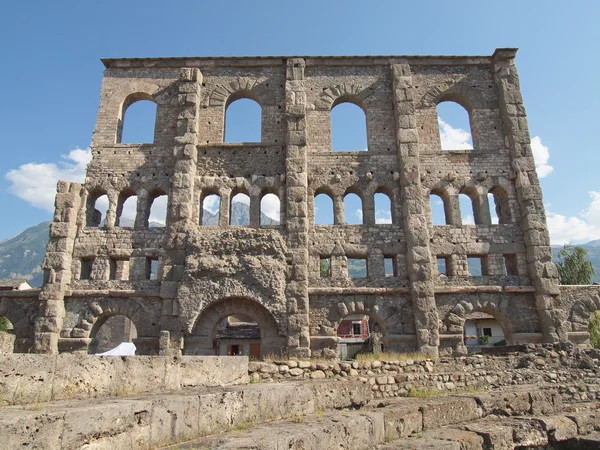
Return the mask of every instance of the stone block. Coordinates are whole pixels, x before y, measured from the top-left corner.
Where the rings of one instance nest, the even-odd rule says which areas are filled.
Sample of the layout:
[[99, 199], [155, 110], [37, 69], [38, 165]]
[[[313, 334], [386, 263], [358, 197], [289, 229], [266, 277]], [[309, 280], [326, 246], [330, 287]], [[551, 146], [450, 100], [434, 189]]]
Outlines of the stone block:
[[476, 420], [482, 417], [482, 411], [474, 398], [453, 396], [440, 398], [430, 401], [425, 401], [421, 409], [423, 416], [423, 429], [425, 430], [437, 428], [446, 425], [450, 425], [472, 420]]

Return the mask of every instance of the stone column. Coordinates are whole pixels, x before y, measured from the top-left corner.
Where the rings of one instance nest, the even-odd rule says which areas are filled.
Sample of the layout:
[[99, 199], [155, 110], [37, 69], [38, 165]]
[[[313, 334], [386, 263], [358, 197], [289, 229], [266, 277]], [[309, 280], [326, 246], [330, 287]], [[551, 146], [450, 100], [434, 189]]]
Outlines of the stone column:
[[287, 238], [290, 266], [290, 275], [286, 289], [288, 320], [288, 348], [289, 356], [300, 357], [310, 357], [308, 279], [308, 206], [307, 199], [308, 191], [306, 137], [306, 95], [304, 83], [304, 73], [305, 61], [300, 58], [287, 59], [286, 76], [286, 115], [287, 125], [286, 148], [286, 192], [285, 201]]
[[231, 195], [231, 191], [223, 191], [221, 194], [221, 198], [219, 210], [219, 227], [225, 227], [229, 226], [230, 209]]
[[[196, 68], [182, 68], [179, 73], [178, 100], [180, 109], [177, 118], [177, 133], [172, 154], [175, 160], [170, 201], [165, 244], [166, 253], [163, 263], [164, 270], [161, 285], [161, 296], [163, 300], [163, 309], [161, 319], [161, 339], [157, 339], [160, 355], [180, 355], [183, 345], [183, 335], [179, 321], [179, 309], [177, 297], [178, 286], [184, 272], [186, 252], [184, 246], [184, 237], [189, 234], [197, 221], [193, 214], [195, 197], [194, 191], [197, 161], [198, 123], [202, 78], [200, 70]], [[169, 331], [168, 335], [162, 331]]]
[[497, 49], [492, 57], [496, 85], [499, 92], [499, 106], [503, 121], [506, 144], [510, 150], [512, 168], [516, 173], [515, 186], [521, 213], [523, 235], [526, 248], [527, 267], [528, 273], [536, 289], [535, 298], [541, 328], [545, 342], [567, 341], [566, 313], [555, 305], [560, 292], [557, 268], [552, 261], [552, 254], [541, 190], [532, 153], [525, 109], [523, 105], [518, 75], [515, 64], [516, 49]]
[[363, 224], [370, 225], [375, 224], [375, 210], [374, 195], [365, 195], [362, 201], [363, 220]]
[[343, 197], [338, 195], [334, 195], [333, 199], [334, 217], [334, 225], [341, 225], [345, 224], [345, 215]]
[[407, 248], [406, 258], [409, 277], [418, 351], [437, 356], [439, 343], [438, 316], [435, 299], [431, 267], [432, 263], [429, 248], [428, 216], [426, 204], [427, 198], [421, 184], [418, 145], [418, 133], [415, 115], [412, 78], [410, 66], [406, 64], [391, 65], [393, 84], [393, 100], [397, 129], [398, 156], [400, 165], [400, 184], [402, 204], [402, 216]]
[[57, 187], [54, 220], [50, 225], [50, 236], [45, 257], [42, 266], [44, 273], [44, 284], [39, 295], [40, 305], [40, 315], [35, 322], [35, 336], [34, 353], [57, 354], [59, 339], [65, 313], [64, 302], [64, 295], [71, 282], [72, 272], [72, 256], [74, 243], [78, 229], [77, 222], [78, 211], [82, 206], [82, 198], [84, 198], [84, 190], [81, 184], [64, 181], [59, 181]]
[[259, 188], [254, 187], [250, 194], [249, 220], [249, 227], [259, 227], [260, 225], [261, 212], [260, 207], [261, 198], [260, 195], [261, 193]]

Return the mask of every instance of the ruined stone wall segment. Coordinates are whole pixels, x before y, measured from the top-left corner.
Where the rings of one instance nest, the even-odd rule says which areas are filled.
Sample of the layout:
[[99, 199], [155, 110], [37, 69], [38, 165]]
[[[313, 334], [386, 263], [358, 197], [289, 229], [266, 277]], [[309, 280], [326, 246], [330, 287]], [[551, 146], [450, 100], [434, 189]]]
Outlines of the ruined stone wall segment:
[[65, 314], [64, 298], [65, 293], [71, 282], [71, 271], [73, 250], [77, 229], [77, 219], [83, 195], [83, 186], [77, 182], [59, 181], [57, 185], [57, 192], [55, 200], [55, 210], [54, 219], [50, 226], [50, 237], [42, 267], [44, 271], [44, 283], [39, 296], [40, 304], [40, 315], [35, 322], [34, 352], [39, 353], [54, 354], [58, 353], [58, 344]]
[[439, 343], [438, 316], [436, 306], [431, 268], [432, 262], [428, 246], [429, 240], [427, 208], [425, 204], [426, 196], [422, 188], [419, 164], [418, 137], [411, 71], [409, 64], [392, 64], [391, 69], [393, 81], [393, 102], [396, 116], [398, 156], [400, 165], [400, 173], [399, 182], [401, 187], [402, 209], [402, 216], [407, 246], [406, 261], [408, 268], [418, 351], [437, 355]]
[[288, 351], [291, 356], [303, 357], [310, 356], [308, 280], [308, 207], [307, 199], [308, 191], [307, 165], [306, 96], [304, 80], [305, 61], [300, 58], [287, 59], [285, 93], [287, 129], [286, 148], [286, 193], [285, 200], [289, 275], [286, 293], [288, 308]]
[[522, 228], [526, 249], [528, 273], [536, 289], [535, 299], [545, 343], [567, 340], [566, 313], [556, 307], [557, 298], [560, 293], [557, 268], [552, 261], [552, 254], [541, 190], [530, 144], [530, 136], [524, 107], [520, 90], [519, 80], [514, 60], [517, 49], [497, 49], [493, 56], [493, 65], [495, 72], [495, 80], [499, 93], [499, 102], [507, 143], [510, 149], [512, 169], [516, 172], [515, 185], [522, 218]]
[[180, 354], [183, 347], [183, 335], [178, 319], [177, 290], [185, 264], [185, 236], [194, 230], [197, 221], [194, 215], [196, 169], [197, 165], [197, 146], [199, 142], [198, 127], [198, 118], [201, 98], [202, 74], [198, 68], [181, 68], [179, 74], [177, 103], [178, 107], [177, 124], [177, 134], [174, 139], [173, 154], [174, 166], [167, 218], [166, 254], [163, 260], [162, 269], [161, 295], [163, 299], [163, 313], [161, 319], [161, 335], [159, 353], [164, 354]]

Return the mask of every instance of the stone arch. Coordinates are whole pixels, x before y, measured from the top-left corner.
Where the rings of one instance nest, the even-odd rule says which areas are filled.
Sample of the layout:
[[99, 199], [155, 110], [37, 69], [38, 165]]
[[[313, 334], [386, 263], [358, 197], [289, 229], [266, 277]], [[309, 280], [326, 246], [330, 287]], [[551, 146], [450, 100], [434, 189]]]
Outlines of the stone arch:
[[15, 336], [13, 351], [21, 353], [29, 352], [33, 342], [33, 337], [35, 318], [39, 316], [39, 304], [37, 297], [31, 299], [15, 298], [17, 299], [3, 298], [0, 301], [0, 316], [4, 316], [9, 320], [13, 327], [12, 332]]
[[443, 102], [448, 101], [456, 103], [463, 107], [470, 114], [475, 107], [482, 107], [480, 98], [472, 89], [464, 84], [451, 81], [449, 81], [444, 83], [438, 84], [429, 89], [421, 98], [421, 108], [429, 108], [434, 107]]
[[[130, 187], [126, 187], [120, 191], [117, 200], [116, 215], [115, 222], [115, 226], [123, 227], [123, 224], [121, 222], [123, 210], [126, 201], [132, 197], [137, 196], [136, 191]], [[133, 219], [135, 223], [135, 216]], [[137, 204], [136, 209], [137, 211]]]
[[498, 219], [498, 224], [509, 224], [512, 220], [512, 215], [510, 205], [510, 197], [508, 191], [504, 188], [497, 185], [492, 187], [488, 190], [488, 194], [492, 194], [494, 201], [495, 212]]
[[89, 302], [80, 317], [78, 323], [70, 332], [71, 337], [78, 338], [93, 338], [98, 330], [108, 318], [117, 315], [123, 315], [132, 321], [136, 328], [139, 337], [158, 337], [160, 315], [163, 309], [154, 304], [157, 302], [146, 299], [118, 298], [106, 298]]
[[472, 211], [475, 225], [487, 225], [491, 224], [488, 201], [485, 188], [469, 179], [459, 190], [459, 194], [465, 194], [471, 201]]
[[[102, 217], [102, 213], [96, 209], [96, 203], [99, 198], [105, 195], [108, 197], [109, 195], [108, 190], [101, 187], [94, 187], [87, 190], [86, 209], [86, 227], [97, 227], [101, 225]], [[110, 203], [110, 197], [109, 200]]]
[[331, 326], [333, 330], [337, 330], [342, 320], [349, 315], [354, 314], [363, 314], [367, 315], [379, 326], [384, 337], [389, 333], [385, 322], [385, 318], [381, 315], [381, 308], [379, 304], [365, 301], [350, 299], [338, 303], [336, 307], [332, 307], [330, 311]]
[[489, 300], [482, 300], [478, 298], [474, 298], [466, 300], [462, 300], [449, 311], [443, 321], [443, 326], [442, 333], [455, 334], [463, 334], [465, 322], [469, 314], [476, 312], [481, 312], [486, 313], [494, 317], [498, 322], [503, 330], [505, 338], [508, 344], [512, 344], [513, 334], [513, 330], [509, 319], [501, 301]]
[[253, 319], [258, 325], [260, 329], [261, 345], [261, 356], [267, 354], [280, 354], [286, 345], [286, 340], [281, 330], [285, 325], [279, 323], [267, 308], [257, 301], [248, 297], [228, 297], [209, 304], [200, 312], [194, 322], [191, 335], [184, 338], [184, 354], [213, 354], [213, 341], [219, 322], [227, 317], [241, 313]]
[[318, 110], [324, 110], [329, 111], [337, 105], [341, 103], [348, 102], [353, 103], [360, 107], [366, 113], [366, 99], [373, 94], [374, 90], [371, 88], [364, 88], [358, 85], [343, 83], [330, 88], [324, 89], [315, 103], [315, 108]]
[[224, 84], [218, 85], [214, 88], [209, 97], [209, 106], [224, 106], [225, 110], [233, 101], [243, 98], [248, 98], [257, 102], [262, 107], [262, 103], [256, 92], [252, 90], [260, 83], [255, 79], [238, 77], [237, 79], [232, 81], [228, 84]]
[[569, 321], [571, 325], [571, 331], [578, 332], [588, 332], [588, 326], [591, 316], [596, 310], [600, 310], [600, 295], [597, 294], [593, 296], [581, 296], [574, 304], [569, 313]]
[[220, 214], [221, 204], [223, 200], [223, 196], [220, 190], [217, 186], [205, 186], [201, 191], [200, 195], [199, 208], [199, 225], [208, 225], [207, 220], [204, 216], [205, 207], [205, 202], [207, 198], [213, 195], [217, 196], [219, 198], [219, 202], [218, 207], [216, 213], [216, 225], [220, 225]]
[[[133, 104], [139, 101], [150, 101], [156, 105], [156, 100], [153, 94], [156, 89], [144, 91], [138, 91], [130, 94], [125, 97], [121, 103], [119, 109], [118, 113], [117, 122], [116, 143], [121, 143], [124, 123], [124, 119], [126, 114], [127, 109]], [[155, 121], [156, 121], [156, 116], [154, 117]]]
[[[135, 330], [133, 341], [135, 341], [137, 336], [137, 327], [135, 326], [135, 322], [125, 315], [123, 314], [115, 314], [108, 312], [99, 316], [92, 327], [90, 331], [89, 337], [91, 341], [88, 345], [88, 354], [95, 354], [102, 351], [110, 350], [111, 346], [103, 350], [99, 350], [97, 340], [99, 331], [110, 319], [118, 317], [123, 317], [127, 319], [133, 326], [134, 332]], [[136, 349], [136, 354], [143, 354], [143, 349]], [[117, 342], [114, 344], [119, 344], [126, 341]]]
[[440, 198], [443, 204], [445, 220], [445, 225], [456, 225], [461, 214], [457, 211], [456, 212], [458, 200], [457, 198], [458, 192], [452, 185], [444, 182], [441, 182], [430, 188], [426, 195], [428, 199], [427, 206], [429, 210], [430, 220], [431, 222], [433, 220], [430, 202], [431, 200], [431, 196], [436, 196]]

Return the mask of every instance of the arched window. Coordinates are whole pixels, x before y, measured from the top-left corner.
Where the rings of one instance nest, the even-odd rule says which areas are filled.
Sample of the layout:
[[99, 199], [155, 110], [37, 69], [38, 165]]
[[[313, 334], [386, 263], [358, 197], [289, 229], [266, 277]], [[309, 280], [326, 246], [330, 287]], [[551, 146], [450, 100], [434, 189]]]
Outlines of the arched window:
[[107, 352], [114, 349], [118, 355], [129, 352], [135, 349], [130, 344], [133, 340], [137, 338], [137, 331], [135, 325], [130, 319], [123, 315], [115, 315], [108, 318], [95, 332], [88, 348], [88, 354], [99, 354]]
[[201, 219], [200, 224], [203, 225], [219, 225], [221, 197], [216, 194], [210, 194], [205, 196], [202, 202], [200, 215]]
[[432, 223], [434, 225], [445, 225], [450, 223], [449, 218], [447, 214], [447, 207], [443, 197], [439, 193], [432, 192], [430, 195], [430, 204]]
[[490, 215], [494, 224], [506, 224], [511, 222], [511, 216], [507, 191], [499, 187], [495, 187], [490, 189], [488, 195], [488, 199], [490, 207]]
[[279, 225], [280, 221], [280, 201], [278, 196], [272, 193], [268, 193], [262, 197], [260, 205], [260, 225]]
[[390, 197], [386, 194], [382, 192], [377, 192], [374, 197], [375, 215], [375, 224], [392, 224], [391, 201]]
[[359, 106], [346, 100], [338, 103], [332, 108], [330, 116], [331, 120], [331, 133], [332, 151], [366, 151], [368, 148], [366, 117], [365, 111]]
[[226, 107], [225, 114], [224, 137], [224, 142], [261, 142], [262, 113], [260, 104], [255, 100], [248, 98], [238, 98], [231, 100], [232, 96]]
[[315, 196], [314, 201], [314, 221], [315, 225], [334, 225], [334, 211], [333, 200], [328, 194], [320, 193]]
[[441, 145], [441, 150], [473, 150], [473, 142], [469, 114], [467, 110], [459, 104], [453, 101], [442, 101], [437, 106], [438, 121]]
[[103, 226], [106, 215], [109, 205], [108, 196], [105, 194], [99, 193], [95, 195], [90, 195], [88, 202], [87, 216], [86, 225], [89, 227], [96, 227]]
[[117, 211], [116, 226], [124, 228], [129, 228], [134, 227], [137, 210], [137, 196], [126, 193], [121, 193], [118, 200]]
[[473, 202], [467, 194], [461, 193], [459, 196], [459, 202], [461, 215], [462, 225], [472, 225], [476, 223], [475, 219], [475, 215], [473, 206]]
[[168, 195], [160, 193], [154, 197], [151, 203], [149, 214], [149, 227], [154, 228], [158, 228], [165, 227], [166, 223], [167, 212], [168, 206]]
[[362, 200], [357, 194], [349, 193], [344, 196], [344, 224], [362, 224], [363, 222]]
[[135, 143], [137, 144], [154, 142], [154, 133], [156, 118], [156, 104], [150, 95], [142, 93], [138, 93], [129, 96], [123, 104], [122, 108], [121, 117], [118, 123], [117, 138], [117, 143]]
[[236, 226], [249, 226], [250, 220], [249, 209], [250, 211], [250, 199], [248, 195], [244, 193], [236, 193], [231, 199], [229, 224]]

